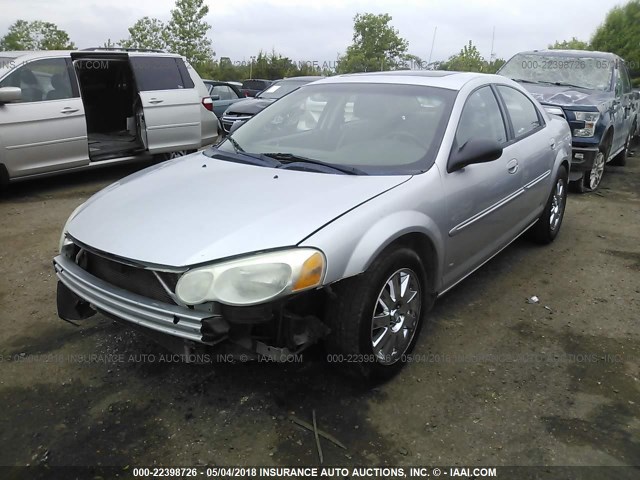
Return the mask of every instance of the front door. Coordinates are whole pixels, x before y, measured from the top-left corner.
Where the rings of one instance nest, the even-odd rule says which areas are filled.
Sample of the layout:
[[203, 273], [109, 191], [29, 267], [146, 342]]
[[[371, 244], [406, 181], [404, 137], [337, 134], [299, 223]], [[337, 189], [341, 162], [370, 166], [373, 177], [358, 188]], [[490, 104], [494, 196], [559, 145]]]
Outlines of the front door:
[[87, 133], [83, 104], [80, 98], [76, 79], [71, 67], [70, 60], [62, 57], [40, 59], [29, 62], [12, 71], [0, 81], [0, 87], [20, 87], [22, 91], [22, 98], [20, 102], [0, 104], [0, 145], [2, 149], [0, 160], [6, 166], [11, 178], [49, 172], [86, 165], [89, 163]]

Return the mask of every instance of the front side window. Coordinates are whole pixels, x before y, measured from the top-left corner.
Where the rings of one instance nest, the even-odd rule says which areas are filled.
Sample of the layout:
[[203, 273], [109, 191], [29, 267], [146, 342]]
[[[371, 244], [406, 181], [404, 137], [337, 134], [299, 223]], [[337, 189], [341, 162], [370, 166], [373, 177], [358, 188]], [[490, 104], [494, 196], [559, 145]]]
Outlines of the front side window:
[[479, 89], [472, 93], [467, 100], [463, 109], [457, 131], [456, 132], [455, 143], [457, 148], [461, 148], [471, 139], [488, 139], [497, 141], [500, 144], [504, 144], [508, 140], [504, 123], [497, 100], [490, 87], [486, 86]]
[[522, 93], [513, 88], [504, 86], [497, 87], [505, 103], [507, 111], [513, 125], [515, 138], [520, 138], [542, 126], [537, 109], [531, 101]]
[[262, 111], [232, 134], [235, 145], [228, 141], [221, 144], [216, 151], [233, 153], [239, 146], [247, 153], [273, 155], [279, 153], [316, 160], [338, 166], [354, 167], [369, 174], [400, 174], [417, 173], [429, 169], [435, 160], [457, 92], [446, 89], [414, 85], [359, 83], [305, 85], [285, 96]]
[[0, 87], [19, 87], [22, 91], [22, 97], [21, 102], [25, 103], [72, 98], [74, 95], [72, 90], [68, 67], [64, 58], [51, 58], [30, 62], [20, 67], [3, 79], [0, 83]]

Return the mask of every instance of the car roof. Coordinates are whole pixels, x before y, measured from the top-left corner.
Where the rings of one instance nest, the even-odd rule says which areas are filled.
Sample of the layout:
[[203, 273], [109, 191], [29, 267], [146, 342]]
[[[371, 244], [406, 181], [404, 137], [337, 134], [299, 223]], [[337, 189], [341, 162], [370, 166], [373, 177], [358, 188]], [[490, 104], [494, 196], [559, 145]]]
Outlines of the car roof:
[[325, 78], [315, 83], [380, 83], [417, 85], [439, 87], [454, 90], [459, 90], [467, 83], [475, 79], [496, 80], [502, 83], [505, 77], [490, 74], [467, 72], [433, 70], [397, 70], [395, 71], [373, 72], [340, 75]]
[[156, 51], [124, 50], [126, 49], [85, 49], [81, 50], [51, 50], [29, 51], [0, 51], [0, 57], [20, 58], [22, 62], [37, 58], [45, 58], [65, 56], [74, 53], [82, 53], [89, 56], [93, 53], [98, 54], [100, 57], [107, 56], [111, 53], [116, 54], [120, 54], [125, 53], [134, 56], [152, 56], [175, 57], [181, 57], [180, 55], [171, 53]]
[[586, 57], [601, 58], [612, 59], [619, 58], [618, 56], [612, 53], [608, 52], [581, 50], [545, 49], [538, 50], [535, 50], [519, 52], [515, 55], [539, 55], [558, 56], [581, 57]]

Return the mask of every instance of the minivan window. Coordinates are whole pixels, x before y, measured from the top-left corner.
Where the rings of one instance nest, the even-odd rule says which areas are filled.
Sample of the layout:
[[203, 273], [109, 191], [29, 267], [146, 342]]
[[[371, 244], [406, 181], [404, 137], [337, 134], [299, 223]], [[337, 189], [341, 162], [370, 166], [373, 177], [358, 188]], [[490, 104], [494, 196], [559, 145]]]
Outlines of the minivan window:
[[181, 60], [173, 57], [134, 57], [130, 59], [134, 70], [137, 84], [140, 91], [170, 90], [175, 89], [193, 88], [194, 86], [187, 72], [186, 75], [181, 73], [178, 61], [182, 63], [182, 67], [186, 70]]
[[50, 58], [30, 62], [21, 66], [11, 73], [0, 82], [0, 87], [19, 87], [22, 91], [22, 97], [21, 102], [25, 103], [72, 98], [75, 96], [71, 87], [71, 83], [66, 61], [64, 58]]

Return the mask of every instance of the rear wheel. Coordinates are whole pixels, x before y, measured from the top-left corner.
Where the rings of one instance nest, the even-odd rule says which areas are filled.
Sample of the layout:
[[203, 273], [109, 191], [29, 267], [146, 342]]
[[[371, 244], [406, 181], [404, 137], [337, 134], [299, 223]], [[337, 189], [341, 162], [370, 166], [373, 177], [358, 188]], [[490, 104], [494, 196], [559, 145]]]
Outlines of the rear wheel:
[[568, 174], [566, 169], [562, 166], [559, 170], [553, 189], [546, 204], [544, 211], [538, 221], [531, 227], [530, 234], [531, 239], [538, 243], [545, 244], [551, 243], [555, 239], [559, 232], [563, 219], [567, 197], [567, 182]]
[[188, 155], [189, 154], [196, 152], [198, 150], [193, 149], [191, 150], [183, 150], [156, 155], [156, 159], [159, 161], [164, 161], [173, 159]]
[[398, 247], [393, 250], [383, 253], [364, 274], [344, 280], [335, 287], [337, 298], [329, 302], [326, 319], [332, 331], [327, 340], [328, 349], [332, 354], [331, 359], [367, 380], [374, 381], [388, 379], [399, 371], [407, 360], [406, 356], [413, 349], [430, 303], [427, 274], [417, 253], [408, 247]]

